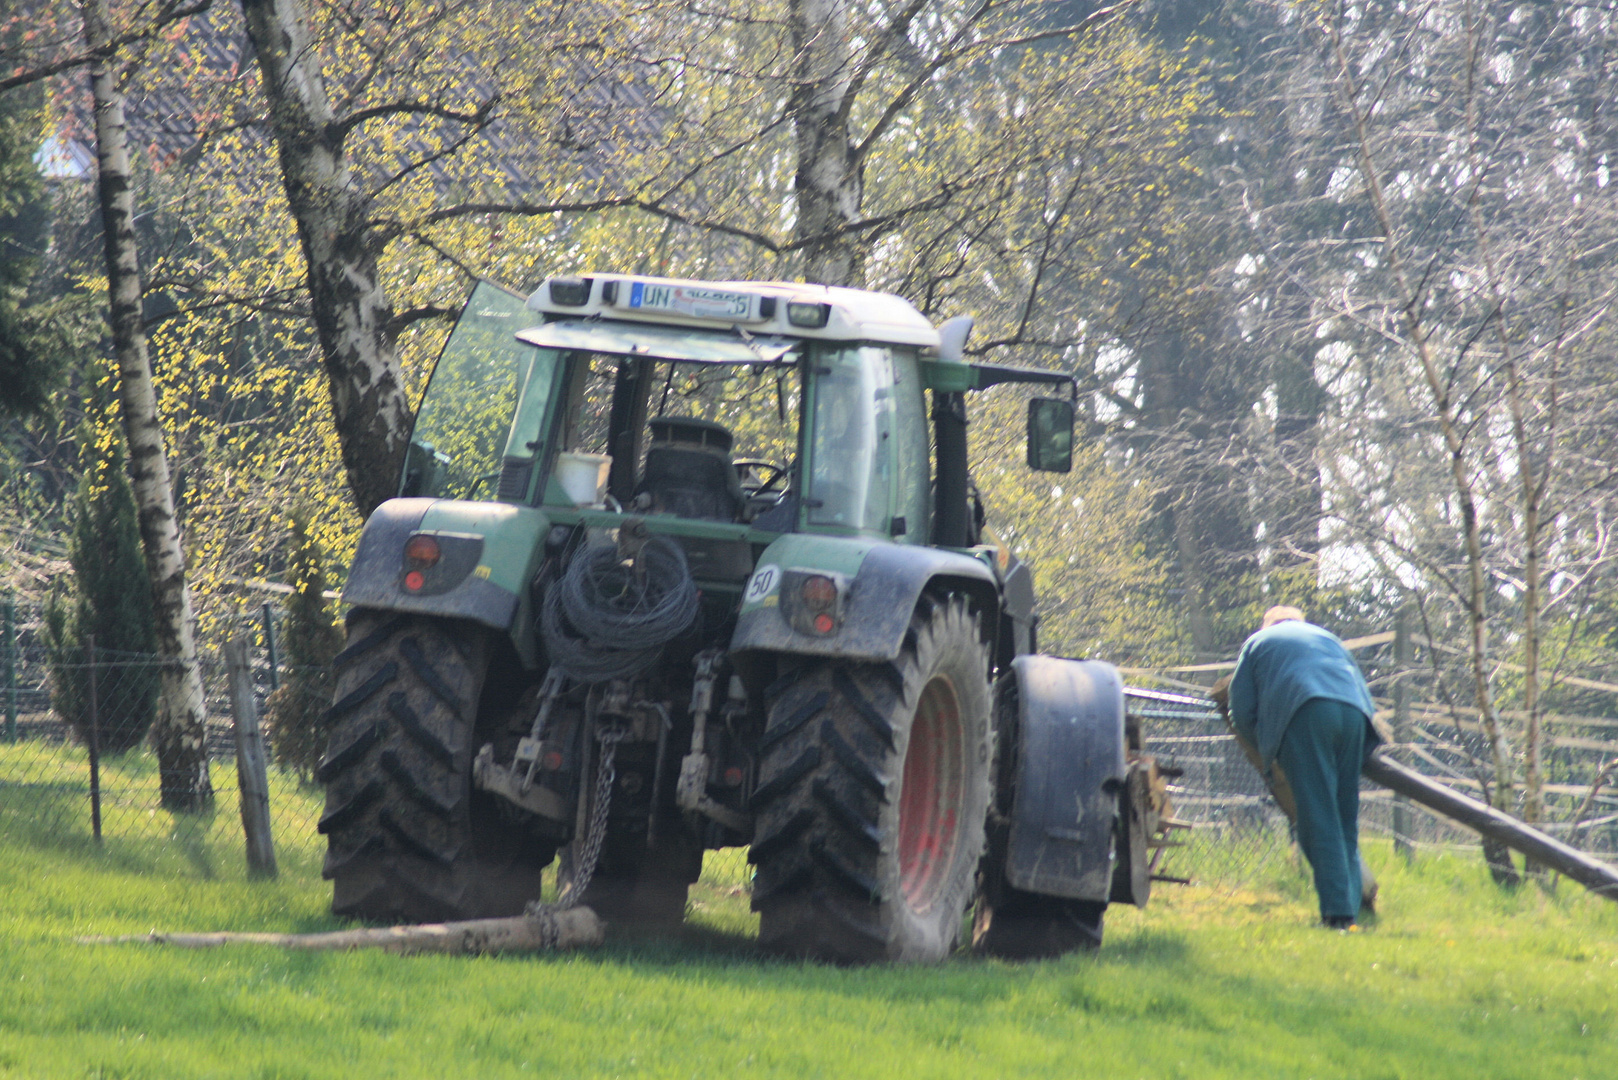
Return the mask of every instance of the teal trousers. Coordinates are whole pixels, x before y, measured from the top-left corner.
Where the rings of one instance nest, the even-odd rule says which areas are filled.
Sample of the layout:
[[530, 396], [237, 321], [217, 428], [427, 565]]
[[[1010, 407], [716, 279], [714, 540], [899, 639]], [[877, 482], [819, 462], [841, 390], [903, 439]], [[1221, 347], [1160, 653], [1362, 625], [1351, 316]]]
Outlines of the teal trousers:
[[1308, 700], [1293, 716], [1282, 737], [1277, 757], [1290, 783], [1297, 807], [1296, 829], [1298, 842], [1313, 871], [1322, 919], [1340, 916], [1356, 917], [1359, 912], [1362, 888], [1358, 849], [1359, 778], [1365, 754], [1368, 719], [1358, 708], [1342, 702], [1320, 698]]

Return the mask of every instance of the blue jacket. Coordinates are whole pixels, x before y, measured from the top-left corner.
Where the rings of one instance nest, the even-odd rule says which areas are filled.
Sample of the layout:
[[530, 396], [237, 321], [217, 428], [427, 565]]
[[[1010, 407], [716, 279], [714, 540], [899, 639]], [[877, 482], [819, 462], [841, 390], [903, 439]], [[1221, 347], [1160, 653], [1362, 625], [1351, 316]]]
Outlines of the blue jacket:
[[1287, 726], [1300, 707], [1311, 699], [1322, 698], [1342, 702], [1359, 709], [1369, 718], [1375, 710], [1371, 695], [1354, 659], [1337, 637], [1319, 626], [1289, 619], [1252, 635], [1240, 650], [1229, 690], [1230, 719], [1238, 732], [1256, 746], [1266, 767], [1274, 761]]

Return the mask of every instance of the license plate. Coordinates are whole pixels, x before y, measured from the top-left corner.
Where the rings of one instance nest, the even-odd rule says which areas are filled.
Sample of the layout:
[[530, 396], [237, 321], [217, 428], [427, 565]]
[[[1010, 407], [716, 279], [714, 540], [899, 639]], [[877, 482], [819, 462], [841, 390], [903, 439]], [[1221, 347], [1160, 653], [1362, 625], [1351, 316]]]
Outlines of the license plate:
[[695, 318], [737, 321], [757, 321], [758, 296], [754, 294], [707, 288], [632, 282], [628, 290], [627, 307], [632, 310], [669, 312]]

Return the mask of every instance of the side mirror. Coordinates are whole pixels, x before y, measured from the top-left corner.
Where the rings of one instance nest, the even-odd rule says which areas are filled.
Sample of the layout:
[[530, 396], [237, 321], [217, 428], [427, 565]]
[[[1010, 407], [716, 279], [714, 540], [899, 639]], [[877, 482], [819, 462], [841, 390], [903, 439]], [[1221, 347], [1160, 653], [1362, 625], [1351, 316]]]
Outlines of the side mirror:
[[1071, 471], [1074, 417], [1073, 403], [1065, 400], [1037, 398], [1029, 401], [1027, 427], [1027, 463], [1030, 468], [1040, 471], [1066, 473]]

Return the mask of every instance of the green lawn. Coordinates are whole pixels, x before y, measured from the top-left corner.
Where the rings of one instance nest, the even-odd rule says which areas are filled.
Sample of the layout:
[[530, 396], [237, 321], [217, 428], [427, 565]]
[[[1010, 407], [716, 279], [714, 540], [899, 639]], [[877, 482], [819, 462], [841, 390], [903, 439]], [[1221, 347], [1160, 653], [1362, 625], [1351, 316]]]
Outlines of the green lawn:
[[[289, 859], [294, 872], [269, 885], [243, 881], [239, 841], [223, 824], [192, 836], [193, 849], [178, 853], [158, 839], [111, 843], [99, 853], [86, 841], [31, 843], [13, 817], [0, 858], [0, 1076], [182, 1078], [613, 1076], [1012, 1077], [1212, 1077], [1607, 1078], [1618, 1076], [1618, 908], [1571, 887], [1494, 890], [1476, 858], [1427, 856], [1407, 871], [1384, 848], [1371, 849], [1387, 897], [1379, 925], [1351, 935], [1314, 928], [1309, 890], [1286, 854], [1251, 861], [1246, 885], [1161, 886], [1149, 911], [1113, 908], [1100, 954], [1026, 966], [961, 958], [939, 967], [845, 970], [755, 958], [740, 852], [711, 857], [682, 941], [613, 941], [596, 953], [479, 959], [348, 954], [292, 954], [258, 946], [209, 951], [75, 944], [74, 935], [170, 929], [325, 929], [327, 893], [308, 859]], [[1181, 867], [1233, 865], [1225, 852], [1191, 850]]]

